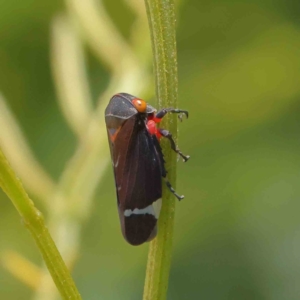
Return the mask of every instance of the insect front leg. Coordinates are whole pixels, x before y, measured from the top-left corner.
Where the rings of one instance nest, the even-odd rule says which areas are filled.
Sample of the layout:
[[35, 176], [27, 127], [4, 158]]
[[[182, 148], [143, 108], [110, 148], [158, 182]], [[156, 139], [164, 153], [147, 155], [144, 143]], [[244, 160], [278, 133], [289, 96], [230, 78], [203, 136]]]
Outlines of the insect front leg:
[[161, 135], [166, 138], [169, 139], [171, 145], [171, 149], [177, 153], [182, 157], [184, 162], [185, 162], [191, 157], [187, 155], [187, 156], [182, 153], [178, 147], [177, 149], [177, 147], [173, 138], [172, 139], [172, 134], [168, 131], [164, 129], [158, 128], [160, 129], [158, 129]]
[[165, 108], [157, 112], [155, 116], [157, 119], [161, 119], [168, 113], [177, 113], [178, 115], [179, 120], [182, 121], [182, 117], [183, 113], [188, 119], [188, 111], [179, 109], [169, 108]]

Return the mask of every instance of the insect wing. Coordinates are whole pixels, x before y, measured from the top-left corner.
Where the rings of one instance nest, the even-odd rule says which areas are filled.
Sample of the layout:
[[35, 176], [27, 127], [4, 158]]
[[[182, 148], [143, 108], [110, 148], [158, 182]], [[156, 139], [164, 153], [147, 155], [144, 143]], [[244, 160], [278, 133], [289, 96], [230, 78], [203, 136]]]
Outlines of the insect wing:
[[111, 150], [117, 193], [119, 214], [123, 236], [131, 245], [138, 245], [150, 240], [156, 235], [156, 225], [160, 207], [162, 186], [161, 179], [160, 157], [158, 157], [152, 138], [146, 129], [145, 124], [138, 120], [139, 116], [137, 115], [125, 121], [113, 142], [111, 142]]

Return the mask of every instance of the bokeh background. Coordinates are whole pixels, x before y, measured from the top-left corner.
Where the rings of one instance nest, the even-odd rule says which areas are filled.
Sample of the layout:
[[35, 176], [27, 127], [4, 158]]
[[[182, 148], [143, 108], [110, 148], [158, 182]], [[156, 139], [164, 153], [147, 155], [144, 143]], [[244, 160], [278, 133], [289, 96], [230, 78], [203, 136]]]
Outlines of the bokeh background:
[[[173, 256], [168, 295], [168, 299], [177, 300], [189, 299], [222, 300], [236, 299], [291, 300], [300, 298], [300, 183], [300, 42], [299, 1], [293, 0], [231, 0], [183, 0], [178, 7], [179, 107], [190, 110], [190, 118], [179, 125], [179, 144], [183, 152], [192, 156], [187, 164], [178, 161], [177, 192], [185, 194], [185, 200], [177, 204]], [[81, 142], [70, 127], [60, 101], [59, 88], [53, 77], [53, 22], [61, 12], [65, 14], [72, 1], [47, 0], [43, 1], [1, 1], [0, 20], [0, 89], [7, 107], [19, 126], [34, 156], [53, 182], [57, 182]], [[87, 216], [79, 220], [77, 241], [80, 245], [73, 261], [73, 276], [84, 299], [141, 299], [143, 287], [148, 245], [133, 247], [124, 242], [120, 232], [111, 166], [107, 164], [99, 177]], [[0, 192], [0, 299], [48, 299], [40, 290], [39, 271], [28, 265], [28, 277], [36, 278], [31, 285], [13, 274], [25, 274], [28, 261], [41, 267], [42, 261], [33, 240], [7, 197]], [[134, 93], [141, 92], [141, 96], [152, 98], [154, 91], [149, 46], [149, 38], [146, 34], [132, 42], [131, 37], [137, 18], [141, 18], [127, 1], [118, 0], [102, 2], [110, 19], [126, 42], [133, 44], [142, 68], [148, 71], [147, 86], [142, 92], [138, 86], [129, 87], [123, 92]], [[112, 70], [91, 45], [94, 41], [82, 31], [79, 39], [83, 50], [92, 102], [96, 107], [98, 99], [112, 80]], [[47, 219], [56, 214], [51, 209], [51, 194], [46, 205], [34, 192], [35, 186], [29, 192]], [[21, 146], [11, 150], [16, 158], [26, 152]], [[73, 16], [75, 28], [80, 27], [79, 21]], [[63, 237], [66, 245], [69, 237], [68, 231]], [[56, 298], [50, 287], [49, 299]], [[24, 170], [15, 170], [25, 179]], [[5, 136], [3, 125], [0, 133]]]

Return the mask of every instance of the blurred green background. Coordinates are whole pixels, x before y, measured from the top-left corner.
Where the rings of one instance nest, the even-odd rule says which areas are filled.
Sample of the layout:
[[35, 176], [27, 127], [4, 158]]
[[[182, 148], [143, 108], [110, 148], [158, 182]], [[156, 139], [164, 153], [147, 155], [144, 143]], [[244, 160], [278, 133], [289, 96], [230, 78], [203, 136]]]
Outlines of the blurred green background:
[[[177, 204], [173, 258], [169, 285], [168, 300], [197, 299], [213, 300], [238, 299], [291, 300], [300, 298], [300, 201], [300, 101], [300, 2], [295, 0], [254, 0], [232, 1], [184, 0], [178, 8], [179, 107], [190, 111], [190, 118], [179, 125], [180, 149], [192, 157], [186, 165], [178, 161], [177, 192], [185, 194], [185, 200]], [[51, 176], [56, 180], [74, 151], [76, 139], [64, 120], [58, 105], [50, 68], [50, 22], [57, 13], [65, 9], [62, 1], [2, 0], [0, 14], [0, 90], [8, 101], [8, 105], [17, 119], [35, 155]], [[84, 299], [142, 299], [148, 244], [134, 248], [123, 241], [119, 227], [112, 170], [108, 165], [104, 178], [97, 189], [90, 218], [84, 224], [80, 254], [73, 272], [74, 278]], [[41, 259], [33, 240], [22, 224], [18, 215], [7, 197], [0, 192], [0, 253], [10, 250], [17, 251], [36, 264], [41, 264]], [[18, 280], [0, 264], [0, 299], [32, 299], [34, 291]], [[109, 80], [109, 73], [86, 46], [86, 58], [93, 97], [95, 101]], [[121, 0], [104, 2], [115, 23], [126, 39], [131, 25], [132, 13]]]

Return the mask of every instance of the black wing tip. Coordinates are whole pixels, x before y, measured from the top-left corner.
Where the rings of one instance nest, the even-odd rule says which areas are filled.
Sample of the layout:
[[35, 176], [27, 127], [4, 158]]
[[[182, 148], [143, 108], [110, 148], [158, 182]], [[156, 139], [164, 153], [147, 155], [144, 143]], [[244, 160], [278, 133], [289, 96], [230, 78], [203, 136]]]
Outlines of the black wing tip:
[[[122, 233], [124, 238], [129, 244], [134, 246], [138, 246], [146, 242], [148, 242], [155, 238], [157, 234], [157, 219], [153, 215], [147, 214], [142, 214], [136, 215], [134, 214], [128, 217], [124, 217], [123, 223], [121, 219], [121, 225]], [[121, 212], [119, 209], [119, 213]]]

